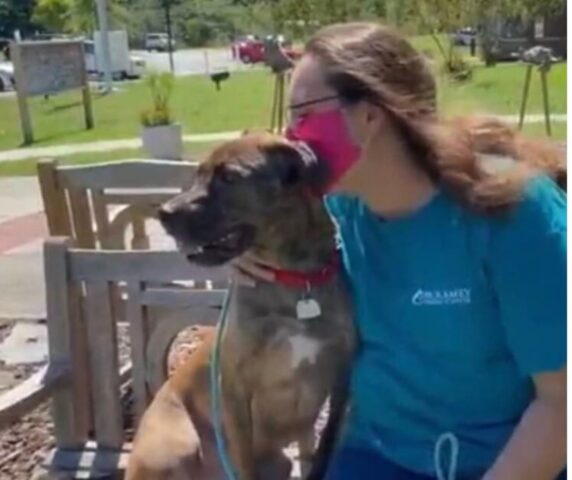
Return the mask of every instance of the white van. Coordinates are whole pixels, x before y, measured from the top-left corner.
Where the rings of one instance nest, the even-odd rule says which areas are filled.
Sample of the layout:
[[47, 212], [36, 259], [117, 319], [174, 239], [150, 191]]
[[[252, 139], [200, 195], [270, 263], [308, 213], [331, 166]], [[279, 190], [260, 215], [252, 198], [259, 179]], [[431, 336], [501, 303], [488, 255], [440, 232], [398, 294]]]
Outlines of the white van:
[[[146, 67], [146, 63], [144, 59], [129, 53], [127, 32], [123, 30], [109, 32], [110, 59], [112, 75], [116, 78], [138, 78], [144, 75]], [[94, 34], [94, 41], [84, 40], [84, 50], [87, 73], [99, 74], [103, 74], [101, 33], [97, 30]]]
[[[145, 38], [145, 49], [149, 51], [155, 50], [160, 51], [167, 51], [169, 44], [169, 36], [165, 33], [148, 33]], [[171, 46], [173, 50], [175, 47], [175, 43], [174, 39], [171, 39]]]

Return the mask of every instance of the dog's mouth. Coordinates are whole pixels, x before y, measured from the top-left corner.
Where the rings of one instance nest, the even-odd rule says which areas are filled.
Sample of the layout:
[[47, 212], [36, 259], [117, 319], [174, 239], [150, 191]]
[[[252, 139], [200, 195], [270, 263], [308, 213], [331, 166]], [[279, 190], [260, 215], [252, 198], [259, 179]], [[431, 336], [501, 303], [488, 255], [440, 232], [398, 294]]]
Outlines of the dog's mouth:
[[179, 248], [184, 254], [190, 262], [205, 265], [221, 265], [244, 253], [253, 243], [255, 231], [254, 227], [249, 225], [238, 225], [221, 233], [215, 240], [202, 243], [182, 244], [179, 241]]

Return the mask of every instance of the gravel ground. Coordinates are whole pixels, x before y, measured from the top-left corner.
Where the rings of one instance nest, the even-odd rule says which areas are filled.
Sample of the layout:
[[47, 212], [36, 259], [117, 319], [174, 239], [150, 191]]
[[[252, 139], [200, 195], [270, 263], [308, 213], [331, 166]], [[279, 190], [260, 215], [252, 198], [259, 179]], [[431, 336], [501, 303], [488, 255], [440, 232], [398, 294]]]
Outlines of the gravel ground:
[[[45, 473], [40, 466], [44, 458], [54, 446], [53, 433], [53, 426], [50, 414], [50, 402], [46, 402], [8, 428], [0, 432], [0, 480], [25, 480], [45, 478]], [[199, 343], [194, 333], [195, 329], [191, 327], [182, 331], [174, 341], [168, 359], [168, 369], [170, 373], [187, 358], [197, 347]], [[0, 379], [6, 380], [0, 384], [0, 394], [8, 390], [37, 371], [44, 364], [7, 366], [0, 361]], [[134, 435], [133, 414], [133, 401], [131, 388], [128, 386], [122, 393], [122, 397], [124, 413], [124, 424], [126, 441], [131, 441]], [[119, 364], [124, 365], [130, 360], [130, 348], [127, 324], [118, 324]], [[9, 335], [12, 325], [8, 323], [0, 326], [0, 343]]]
[[[41, 467], [42, 460], [54, 446], [53, 434], [53, 426], [50, 414], [50, 403], [46, 402], [8, 428], [0, 432], [0, 480], [43, 480], [49, 478]], [[182, 331], [174, 341], [168, 357], [168, 370], [171, 374], [199, 345], [194, 328], [191, 327]], [[131, 441], [134, 435], [133, 414], [133, 401], [131, 388], [127, 386], [122, 393], [122, 400], [123, 404], [125, 437], [127, 441]], [[130, 350], [127, 325], [121, 324], [118, 327], [119, 356], [120, 364], [124, 365], [130, 358]], [[41, 365], [18, 365], [9, 367], [0, 364], [0, 376], [7, 371], [16, 376], [16, 381], [22, 381], [37, 370]], [[321, 431], [327, 418], [328, 410], [326, 406], [322, 411], [317, 422], [317, 432]], [[297, 448], [293, 445], [286, 449], [286, 453], [293, 461], [297, 455]], [[9, 333], [5, 327], [0, 326], [0, 341]], [[58, 477], [58, 480], [63, 480], [67, 477]]]
[[[50, 402], [46, 402], [6, 429], [0, 432], [0, 480], [28, 480], [45, 478], [45, 473], [40, 466], [44, 458], [54, 446], [53, 434], [53, 426], [50, 413]], [[0, 394], [8, 390], [37, 371], [43, 364], [7, 366], [0, 361], [0, 379], [5, 380], [0, 383]], [[125, 365], [130, 357], [130, 350], [127, 324], [119, 324], [118, 329], [119, 359], [121, 365]], [[132, 396], [129, 388], [123, 392], [125, 430], [127, 441], [133, 438]], [[8, 336], [11, 328], [10, 324], [0, 326], [0, 342]]]

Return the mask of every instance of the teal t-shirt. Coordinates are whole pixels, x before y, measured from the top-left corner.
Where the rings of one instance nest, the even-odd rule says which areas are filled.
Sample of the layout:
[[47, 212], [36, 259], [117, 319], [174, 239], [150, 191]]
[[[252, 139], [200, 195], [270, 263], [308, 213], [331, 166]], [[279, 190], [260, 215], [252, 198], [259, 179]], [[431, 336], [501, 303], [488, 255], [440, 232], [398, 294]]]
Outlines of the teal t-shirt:
[[434, 446], [441, 433], [452, 432], [459, 441], [458, 478], [478, 478], [495, 461], [534, 396], [531, 374], [560, 369], [566, 363], [566, 196], [549, 178], [539, 177], [530, 182], [519, 205], [504, 217], [484, 217], [469, 213], [442, 191], [412, 215], [387, 221], [374, 214], [357, 198], [334, 194], [326, 199], [327, 206], [337, 226], [345, 268], [354, 299], [356, 320], [360, 343], [352, 379], [352, 409], [345, 442], [375, 449], [391, 460], [413, 471], [434, 476]]

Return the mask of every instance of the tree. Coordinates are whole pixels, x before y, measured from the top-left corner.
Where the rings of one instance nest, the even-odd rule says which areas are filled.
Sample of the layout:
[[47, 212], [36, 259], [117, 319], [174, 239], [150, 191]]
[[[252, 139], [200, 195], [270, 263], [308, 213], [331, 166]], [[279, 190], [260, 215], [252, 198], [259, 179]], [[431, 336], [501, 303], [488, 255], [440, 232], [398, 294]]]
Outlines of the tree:
[[0, 0], [0, 37], [13, 38], [14, 30], [19, 30], [22, 35], [26, 36], [35, 32], [37, 27], [32, 20], [32, 14], [35, 0]]
[[[96, 5], [94, 0], [70, 0], [69, 25], [70, 30], [76, 33], [92, 34], [98, 27]], [[108, 9], [111, 28], [116, 28], [127, 24], [128, 16], [127, 10], [121, 4], [120, 0], [107, 0]]]
[[70, 28], [70, 18], [71, 4], [70, 0], [39, 0], [35, 7], [33, 17], [34, 22], [51, 32], [67, 32]]
[[519, 17], [531, 19], [541, 16], [548, 15], [562, 11], [566, 3], [566, 0], [474, 0], [475, 6], [473, 10], [477, 19], [484, 16], [489, 17], [497, 16], [508, 17]]
[[[473, 13], [474, 0], [414, 0], [412, 6], [423, 26], [430, 34], [443, 58], [444, 64], [448, 72], [453, 72], [460, 59], [453, 42], [449, 34], [461, 27], [471, 24]], [[446, 33], [448, 41], [444, 41], [440, 34]]]
[[[468, 67], [456, 50], [450, 34], [461, 27], [483, 25], [490, 19], [497, 18], [512, 18], [531, 19], [553, 13], [563, 8], [565, 1], [561, 0], [414, 0], [412, 4], [415, 13], [419, 18], [425, 28], [429, 31], [443, 58], [446, 69], [449, 73], [461, 72], [463, 76]], [[447, 34], [447, 40], [443, 41], [441, 34]], [[487, 38], [483, 38], [484, 43], [487, 44]]]

